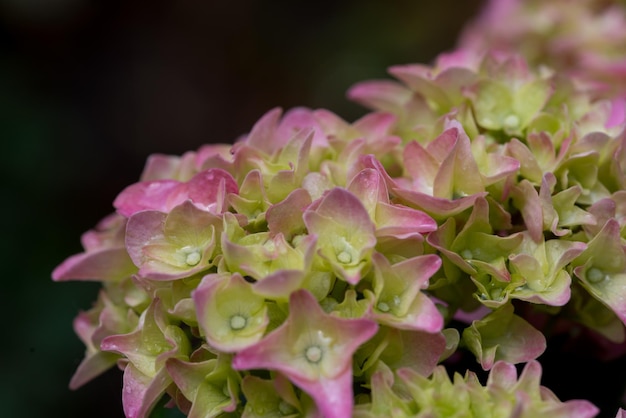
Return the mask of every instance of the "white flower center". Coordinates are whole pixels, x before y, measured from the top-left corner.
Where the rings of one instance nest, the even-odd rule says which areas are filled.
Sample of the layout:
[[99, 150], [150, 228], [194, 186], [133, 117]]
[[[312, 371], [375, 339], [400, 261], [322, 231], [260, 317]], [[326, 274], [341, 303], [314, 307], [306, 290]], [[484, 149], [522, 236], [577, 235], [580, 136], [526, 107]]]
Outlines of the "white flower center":
[[389, 305], [387, 303], [383, 302], [379, 302], [377, 305], [377, 309], [381, 311], [382, 312], [388, 312], [390, 309]]
[[352, 256], [349, 252], [344, 250], [344, 251], [339, 252], [337, 255], [337, 259], [340, 263], [347, 264], [352, 262]]
[[320, 362], [323, 356], [323, 352], [322, 349], [318, 346], [309, 346], [305, 351], [305, 356], [307, 360], [311, 363], [315, 363], [315, 364]]
[[520, 123], [519, 117], [515, 115], [511, 114], [506, 117], [503, 122], [505, 128], [512, 129], [514, 129], [518, 127]]
[[230, 319], [230, 326], [232, 330], [240, 330], [244, 328], [247, 324], [247, 319], [241, 315], [237, 314], [238, 315], [233, 315]]
[[598, 283], [602, 281], [607, 277], [603, 271], [597, 268], [593, 267], [586, 272], [586, 277], [589, 282], [594, 283]]
[[191, 252], [187, 254], [185, 261], [187, 265], [192, 266], [193, 266], [197, 265], [200, 261], [201, 260], [201, 256], [200, 252], [196, 250]]

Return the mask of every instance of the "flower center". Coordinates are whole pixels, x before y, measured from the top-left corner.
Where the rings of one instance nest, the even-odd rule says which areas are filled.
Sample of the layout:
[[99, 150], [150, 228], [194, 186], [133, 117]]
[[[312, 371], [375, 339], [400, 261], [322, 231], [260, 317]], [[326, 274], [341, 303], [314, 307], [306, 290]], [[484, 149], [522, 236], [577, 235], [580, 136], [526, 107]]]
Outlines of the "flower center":
[[344, 250], [344, 251], [339, 252], [337, 255], [337, 259], [340, 263], [345, 264], [352, 262], [352, 258], [351, 254], [347, 251]]
[[311, 363], [312, 363], [316, 364], [320, 362], [323, 356], [323, 352], [321, 348], [318, 346], [309, 346], [305, 351], [305, 356], [307, 360]]
[[377, 305], [377, 309], [381, 311], [382, 312], [388, 312], [390, 309], [389, 305], [387, 303], [383, 302], [379, 302]]
[[232, 330], [240, 330], [244, 328], [247, 324], [247, 319], [241, 315], [237, 314], [238, 315], [233, 315], [230, 319], [230, 326]]
[[198, 264], [201, 260], [201, 256], [199, 251], [195, 251], [188, 253], [185, 260], [186, 264], [190, 266], [194, 266]]
[[598, 283], [605, 279], [607, 277], [606, 276], [603, 271], [597, 268], [593, 267], [586, 272], [586, 277], [589, 282], [594, 283]]
[[516, 129], [519, 125], [520, 121], [518, 116], [511, 114], [506, 117], [503, 122], [505, 128], [512, 129]]

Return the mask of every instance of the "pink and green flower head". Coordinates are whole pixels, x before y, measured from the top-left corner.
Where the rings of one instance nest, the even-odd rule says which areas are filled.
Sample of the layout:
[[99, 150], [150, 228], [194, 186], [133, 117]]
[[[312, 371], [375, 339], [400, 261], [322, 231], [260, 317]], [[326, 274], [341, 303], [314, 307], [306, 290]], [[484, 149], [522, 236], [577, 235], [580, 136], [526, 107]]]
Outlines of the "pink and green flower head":
[[579, 279], [584, 288], [594, 297], [611, 309], [626, 324], [626, 254], [620, 234], [620, 226], [617, 220], [613, 218], [608, 220], [602, 229], [588, 244], [586, 250], [579, 255], [572, 263], [574, 267], [574, 273]]
[[240, 274], [236, 273], [231, 276], [224, 274], [212, 274], [205, 277], [201, 283], [193, 293], [199, 325], [209, 345], [215, 349], [224, 352], [236, 352], [257, 342], [262, 338], [269, 321], [266, 304], [264, 298], [254, 293], [252, 285], [244, 280]]
[[433, 254], [414, 257], [392, 265], [381, 253], [373, 253], [374, 272], [373, 289], [375, 302], [373, 308], [373, 316], [379, 323], [402, 329], [431, 332], [433, 333], [441, 331], [443, 324], [443, 319], [432, 300], [420, 291], [428, 286], [428, 279], [441, 267], [441, 261], [439, 257]]
[[[317, 235], [293, 234], [297, 231], [301, 232], [300, 224], [304, 228], [300, 213], [298, 222], [298, 214], [294, 217], [292, 212], [287, 218], [275, 219], [275, 214], [273, 209], [269, 216], [269, 224], [274, 227], [272, 231], [264, 232], [249, 233], [240, 225], [239, 221], [234, 215], [229, 213], [224, 216], [224, 230], [221, 240], [223, 260], [229, 271], [239, 273], [250, 277], [256, 280], [255, 292], [271, 298], [286, 300], [291, 292], [301, 287], [306, 278], [310, 275], [312, 266], [316, 257]], [[289, 209], [296, 209], [287, 204], [287, 200], [271, 207], [284, 212], [285, 208], [276, 208], [280, 206], [285, 206]], [[283, 228], [290, 238], [291, 242], [287, 241], [283, 233], [278, 231]], [[298, 191], [294, 191], [290, 196], [294, 196]]]
[[276, 373], [275, 379], [270, 380], [266, 380], [250, 375], [245, 376], [241, 384], [243, 394], [246, 398], [246, 404], [242, 416], [248, 418], [254, 418], [289, 417], [294, 418], [304, 416], [314, 413], [307, 405], [300, 401], [291, 383], [281, 373]]
[[103, 339], [111, 335], [124, 334], [131, 332], [137, 325], [139, 319], [132, 309], [121, 304], [117, 304], [102, 290], [93, 308], [86, 312], [82, 312], [75, 318], [73, 323], [75, 332], [86, 346], [85, 357], [72, 377], [69, 385], [71, 389], [76, 389], [113, 366], [120, 358], [119, 354], [100, 350], [100, 345]]
[[151, 210], [140, 211], [130, 217], [127, 228], [126, 237], [126, 247], [131, 258], [139, 270], [139, 276], [157, 280], [172, 280], [190, 276], [211, 267], [219, 235], [222, 228], [222, 220], [216, 215], [198, 208], [190, 201], [186, 201], [180, 205], [175, 207], [168, 213]]
[[367, 319], [342, 319], [324, 312], [316, 300], [308, 291], [300, 290], [292, 293], [289, 303], [290, 311], [286, 322], [255, 344], [237, 353], [232, 362], [233, 368], [237, 370], [256, 369], [269, 369], [281, 372], [292, 382], [312, 397], [323, 415], [328, 418], [350, 416], [353, 408], [352, 367], [352, 357], [357, 348], [375, 334], [378, 328], [375, 322]]
[[[470, 216], [458, 234], [455, 218], [450, 218], [436, 231], [428, 236], [428, 242], [437, 249], [453, 263], [466, 273], [476, 277], [486, 274], [505, 285], [510, 281], [510, 275], [506, 267], [507, 257], [523, 242], [523, 236], [519, 233], [506, 236], [500, 236], [495, 233], [490, 222], [490, 211], [488, 201], [483, 198], [477, 198]], [[495, 294], [486, 293], [484, 299], [504, 300], [505, 294]]]
[[317, 236], [318, 254], [328, 263], [329, 267], [338, 277], [351, 284], [356, 284], [369, 269], [371, 265], [371, 256], [376, 240], [374, 233], [375, 227], [367, 211], [359, 199], [347, 190], [340, 188], [334, 188], [308, 209], [304, 214], [304, 220], [309, 233]]
[[358, 172], [352, 179], [346, 189], [355, 195], [362, 202], [376, 227], [375, 233], [379, 241], [384, 238], [402, 241], [407, 238], [437, 230], [436, 221], [423, 212], [403, 205], [391, 203], [388, 190], [383, 176], [376, 170], [372, 168], [367, 168]]
[[202, 417], [217, 416], [223, 413], [234, 412], [237, 407], [240, 389], [241, 378], [230, 366], [231, 355], [225, 354], [219, 354], [215, 357], [201, 347], [192, 357], [199, 357], [189, 360], [176, 357], [169, 358], [166, 363], [166, 369], [184, 399], [177, 399], [177, 403], [185, 409], [185, 405], [191, 404], [185, 414], [190, 417]]
[[159, 299], [154, 299], [146, 311], [140, 316], [138, 325], [135, 330], [127, 334], [112, 335], [103, 339], [101, 343], [101, 350], [122, 354], [127, 359], [120, 363], [124, 365], [124, 386], [122, 400], [126, 416], [130, 418], [146, 418], [153, 407], [163, 394], [172, 381], [165, 367], [166, 360], [173, 357], [187, 357], [190, 352], [190, 342], [184, 331], [176, 325], [172, 324], [164, 310]]
[[473, 321], [471, 325], [463, 331], [462, 342], [469, 350], [473, 352], [484, 370], [490, 370], [497, 361], [502, 360], [512, 363], [520, 363], [534, 360], [546, 350], [546, 340], [543, 334], [522, 318], [514, 314], [514, 307], [508, 303], [479, 320]]

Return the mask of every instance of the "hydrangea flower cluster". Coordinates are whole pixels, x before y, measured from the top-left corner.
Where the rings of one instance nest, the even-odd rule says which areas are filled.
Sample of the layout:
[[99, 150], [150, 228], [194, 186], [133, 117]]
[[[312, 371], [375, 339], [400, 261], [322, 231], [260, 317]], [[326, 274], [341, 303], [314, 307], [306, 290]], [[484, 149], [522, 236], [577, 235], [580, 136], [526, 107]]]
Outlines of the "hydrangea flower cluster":
[[459, 41], [459, 47], [483, 51], [488, 49], [515, 50], [524, 55], [532, 65], [547, 65], [554, 69], [565, 72], [576, 79], [580, 88], [584, 88], [592, 95], [603, 95], [626, 94], [626, 16], [623, 11], [626, 4], [623, 0], [488, 0], [483, 12], [476, 20], [467, 26]]
[[[270, 110], [234, 145], [209, 144], [180, 156], [151, 155], [138, 182], [124, 189], [114, 201], [115, 212], [82, 237], [84, 251], [67, 259], [53, 273], [54, 281], [87, 280], [103, 282], [95, 307], [78, 315], [73, 326], [86, 347], [86, 355], [69, 384], [75, 389], [117, 364], [123, 371], [123, 408], [127, 418], [145, 418], [163, 396], [190, 417], [238, 416], [251, 417], [397, 417], [508, 416], [593, 417], [599, 409], [586, 400], [561, 401], [540, 383], [541, 367], [536, 359], [546, 350], [546, 338], [527, 313], [536, 312], [585, 326], [613, 342], [622, 342], [626, 334], [626, 101], [617, 91], [589, 90], [589, 80], [533, 64], [510, 50], [465, 47], [439, 56], [433, 66], [417, 64], [391, 67], [390, 72], [397, 80], [364, 81], [351, 88], [349, 97], [373, 110], [352, 124], [324, 109]], [[449, 377], [442, 362], [460, 351], [470, 352], [489, 377], [483, 385], [471, 371]], [[527, 363], [518, 378], [515, 364]]]

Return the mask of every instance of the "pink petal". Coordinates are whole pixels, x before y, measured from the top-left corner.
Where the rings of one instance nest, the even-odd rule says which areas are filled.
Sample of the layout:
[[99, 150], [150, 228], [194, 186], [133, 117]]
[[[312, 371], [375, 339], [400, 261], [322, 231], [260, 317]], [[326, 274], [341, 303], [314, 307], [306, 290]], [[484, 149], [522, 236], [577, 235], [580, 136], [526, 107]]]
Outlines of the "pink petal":
[[[187, 184], [187, 189], [186, 194], [180, 203], [185, 200], [191, 199], [196, 206], [202, 209], [209, 210], [215, 207], [215, 210], [211, 210], [212, 212], [221, 213], [225, 211], [224, 202], [227, 194], [231, 193], [238, 194], [238, 186], [232, 175], [224, 170], [215, 168], [206, 170], [194, 176]], [[172, 201], [171, 209], [174, 206]]]
[[125, 248], [112, 248], [99, 251], [76, 254], [65, 260], [62, 264], [55, 268], [52, 274], [53, 280], [58, 281], [76, 280], [97, 281], [118, 281], [124, 278], [130, 277], [137, 270], [127, 252]]
[[274, 108], [268, 112], [260, 119], [256, 122], [245, 141], [247, 144], [255, 148], [263, 151], [269, 155], [272, 155], [276, 149], [284, 146], [284, 142], [279, 142], [274, 139], [274, 135], [277, 125], [282, 113], [281, 108]]
[[168, 214], [157, 211], [142, 211], [131, 216], [128, 222], [126, 237], [126, 246], [130, 257], [137, 267], [141, 267], [147, 259], [143, 250], [146, 245], [157, 238], [164, 239], [163, 230]]
[[137, 212], [144, 210], [154, 210], [167, 211], [169, 208], [169, 200], [172, 195], [183, 186], [183, 183], [175, 180], [157, 180], [153, 181], [136, 183], [125, 188], [116, 198], [113, 204], [117, 211], [124, 216], [128, 217]]
[[149, 417], [151, 411], [172, 381], [165, 368], [161, 369], [153, 378], [148, 377], [137, 370], [132, 364], [128, 364], [124, 370], [123, 383], [122, 400], [124, 412], [127, 418], [145, 418]]
[[372, 109], [387, 111], [394, 114], [401, 114], [403, 104], [407, 102], [411, 97], [413, 93], [408, 89], [399, 83], [387, 80], [373, 80], [359, 83], [353, 86], [349, 89], [347, 94], [348, 98], [365, 106]]

